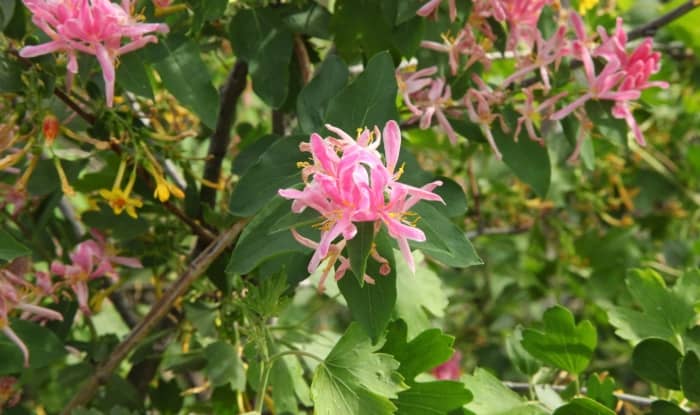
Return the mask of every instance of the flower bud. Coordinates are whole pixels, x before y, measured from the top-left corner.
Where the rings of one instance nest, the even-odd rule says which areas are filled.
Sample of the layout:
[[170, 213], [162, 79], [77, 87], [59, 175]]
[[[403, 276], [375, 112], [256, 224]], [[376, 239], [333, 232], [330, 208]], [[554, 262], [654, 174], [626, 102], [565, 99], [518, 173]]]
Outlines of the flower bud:
[[51, 145], [58, 134], [60, 125], [58, 120], [55, 116], [51, 115], [46, 115], [43, 120], [42, 127], [43, 134], [48, 144]]

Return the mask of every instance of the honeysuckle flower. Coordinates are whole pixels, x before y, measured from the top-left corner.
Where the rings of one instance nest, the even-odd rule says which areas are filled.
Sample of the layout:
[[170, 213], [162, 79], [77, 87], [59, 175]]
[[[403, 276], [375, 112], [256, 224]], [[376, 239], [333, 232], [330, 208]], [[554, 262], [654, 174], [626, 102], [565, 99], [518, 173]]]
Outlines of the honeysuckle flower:
[[[459, 31], [455, 38], [446, 33], [442, 35], [443, 42], [425, 41], [421, 41], [421, 47], [448, 54], [448, 60], [452, 76], [457, 74], [459, 70], [465, 70], [472, 66], [475, 62], [480, 62], [486, 67], [490, 67], [490, 60], [481, 44], [477, 41], [475, 36], [470, 27], [468, 26]], [[460, 66], [460, 58], [462, 55], [469, 56], [468, 62], [464, 66]]]
[[534, 91], [538, 89], [549, 89], [537, 84], [522, 90], [525, 97], [525, 102], [521, 105], [515, 108], [521, 115], [518, 119], [514, 137], [515, 141], [518, 140], [521, 130], [524, 124], [529, 137], [534, 141], [544, 145], [544, 139], [538, 136], [536, 132], [535, 123], [540, 121], [540, 119], [547, 116], [546, 112], [553, 108], [558, 100], [567, 95], [567, 93], [563, 92], [548, 98], [539, 104], [535, 104]]
[[121, 184], [126, 167], [126, 161], [122, 160], [120, 164], [117, 176], [111, 190], [105, 189], [101, 189], [99, 193], [108, 203], [116, 215], [120, 215], [124, 210], [131, 218], [136, 218], [138, 217], [135, 209], [144, 206], [140, 199], [130, 197], [131, 192], [135, 183], [136, 174], [134, 170], [132, 170], [129, 180], [126, 186], [122, 191]]
[[88, 281], [103, 277], [108, 277], [115, 283], [119, 278], [114, 268], [114, 264], [135, 268], [141, 268], [142, 266], [139, 260], [135, 258], [123, 257], [112, 254], [104, 239], [99, 233], [93, 232], [93, 239], [84, 241], [77, 245], [69, 256], [71, 263], [67, 265], [55, 260], [51, 265], [51, 272], [64, 278], [64, 284], [68, 285], [74, 292], [80, 308], [87, 315], [91, 314], [88, 302], [89, 292]]
[[7, 407], [12, 407], [16, 405], [21, 398], [22, 392], [18, 385], [18, 379], [14, 377], [4, 376], [0, 378], [0, 410]]
[[29, 367], [30, 352], [22, 340], [11, 328], [9, 318], [10, 314], [14, 311], [20, 311], [20, 318], [35, 317], [44, 320], [63, 320], [62, 315], [55, 311], [35, 304], [41, 299], [36, 288], [23, 278], [5, 268], [0, 270], [0, 332], [4, 333], [22, 352], [24, 359], [24, 366]]
[[502, 93], [492, 91], [481, 78], [474, 74], [472, 78], [479, 88], [470, 88], [464, 98], [464, 103], [467, 109], [468, 116], [471, 122], [479, 125], [487, 140], [497, 159], [502, 160], [502, 155], [496, 143], [491, 130], [491, 125], [494, 121], [499, 120], [502, 129], [505, 133], [509, 129], [501, 115], [493, 112], [492, 107], [502, 104], [504, 98]]
[[433, 375], [436, 378], [440, 380], [458, 380], [461, 375], [461, 364], [462, 354], [458, 351], [454, 351], [450, 359], [447, 361], [436, 367], [431, 371]]
[[41, 45], [27, 46], [20, 50], [20, 56], [28, 58], [56, 52], [66, 53], [68, 57], [68, 69], [67, 83], [69, 89], [73, 76], [78, 73], [77, 52], [95, 55], [102, 69], [105, 85], [106, 103], [111, 107], [114, 99], [115, 63], [119, 56], [138, 49], [149, 43], [154, 43], [159, 40], [152, 33], [168, 33], [168, 27], [164, 24], [138, 23], [136, 17], [132, 15], [132, 0], [121, 0], [121, 6], [108, 0], [22, 0], [32, 14], [32, 21], [52, 40]]
[[563, 58], [569, 55], [570, 49], [566, 36], [566, 26], [561, 26], [548, 40], [544, 40], [540, 32], [536, 32], [534, 41], [535, 47], [533, 52], [524, 59], [520, 60], [518, 64], [519, 68], [504, 80], [502, 86], [504, 88], [515, 82], [520, 82], [531, 73], [538, 70], [541, 78], [546, 90], [551, 89], [549, 74], [549, 66], [554, 64], [555, 70]]
[[[340, 259], [340, 277], [346, 270], [345, 261], [339, 256], [345, 242], [354, 238], [357, 233], [356, 222], [375, 222], [375, 230], [381, 224], [385, 225], [390, 236], [396, 240], [410, 268], [415, 270], [408, 240], [425, 241], [425, 234], [408, 219], [412, 216], [409, 210], [420, 200], [443, 201], [432, 190], [442, 183], [437, 181], [418, 188], [398, 182], [403, 169], [397, 167], [401, 138], [399, 126], [395, 121], [389, 121], [381, 133], [377, 127], [372, 131], [365, 129], [359, 133], [356, 140], [345, 132], [331, 125], [326, 125], [327, 129], [338, 136], [323, 138], [315, 133], [311, 135], [309, 142], [300, 144], [300, 150], [312, 153], [313, 163], [299, 163], [306, 186], [301, 190], [293, 188], [279, 190], [280, 196], [293, 200], [292, 209], [296, 214], [310, 207], [321, 214], [323, 221], [320, 225], [321, 237], [318, 243], [295, 236], [300, 243], [316, 249], [307, 270], [312, 274], [325, 258], [332, 264]], [[377, 150], [383, 137], [384, 161]], [[380, 260], [384, 272], [388, 264]]]
[[[424, 17], [436, 15], [442, 0], [431, 0], [418, 9], [417, 14]], [[457, 14], [456, 5], [455, 0], [448, 0], [450, 21], [453, 22], [455, 21]]]

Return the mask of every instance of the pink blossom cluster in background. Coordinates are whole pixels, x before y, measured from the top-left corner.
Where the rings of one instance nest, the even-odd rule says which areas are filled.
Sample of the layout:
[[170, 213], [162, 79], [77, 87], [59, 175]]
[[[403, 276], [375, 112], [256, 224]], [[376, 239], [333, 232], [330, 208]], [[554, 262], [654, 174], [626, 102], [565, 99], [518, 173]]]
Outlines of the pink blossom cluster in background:
[[[91, 313], [88, 303], [88, 282], [93, 279], [105, 276], [116, 282], [118, 275], [115, 269], [115, 264], [135, 268], [142, 268], [139, 259], [114, 255], [103, 236], [94, 230], [91, 238], [79, 243], [69, 256], [71, 261], [68, 265], [55, 260], [51, 265], [51, 273], [40, 271], [32, 271], [32, 266], [28, 258], [17, 258], [7, 266], [0, 268], [0, 332], [4, 333], [23, 353], [25, 367], [29, 364], [30, 353], [26, 345], [10, 326], [10, 315], [16, 312], [16, 316], [22, 319], [29, 319], [40, 321], [64, 319], [60, 313], [40, 305], [46, 299], [57, 300], [57, 294], [65, 287], [70, 287], [74, 293], [80, 308], [87, 316]], [[63, 279], [54, 283], [50, 274], [59, 275]], [[30, 282], [25, 276], [34, 274], [34, 282]]]
[[[492, 134], [493, 123], [498, 121], [503, 131], [509, 134], [513, 132], [504, 122], [499, 110], [510, 102], [519, 114], [514, 138], [524, 129], [532, 140], [544, 144], [544, 139], [536, 132], [543, 119], [560, 120], [573, 113], [585, 125], [591, 125], [584, 110], [584, 104], [591, 99], [613, 101], [612, 116], [626, 121], [639, 145], [645, 145], [644, 137], [632, 113], [634, 102], [639, 99], [643, 90], [652, 87], [666, 88], [669, 84], [659, 81], [650, 81], [650, 77], [659, 71], [661, 55], [653, 50], [652, 41], [649, 37], [635, 47], [629, 47], [620, 17], [613, 33], [609, 34], [602, 28], [597, 28], [597, 37], [588, 34], [581, 16], [570, 10], [571, 36], [568, 26], [562, 22], [549, 38], [541, 33], [537, 25], [544, 8], [550, 5], [551, 0], [475, 0], [465, 24], [455, 36], [443, 35], [443, 42], [427, 40], [420, 43], [424, 48], [448, 54], [450, 73], [455, 76], [478, 63], [484, 68], [482, 74], [471, 73], [472, 83], [462, 98], [452, 96], [452, 92], [445, 78], [436, 75], [438, 71], [437, 66], [417, 70], [401, 68], [397, 71], [397, 78], [404, 102], [412, 114], [408, 122], [420, 121], [420, 128], [429, 128], [434, 115], [451, 142], [456, 142], [457, 136], [447, 117], [466, 119], [480, 127], [496, 156], [502, 158]], [[585, 81], [580, 92], [554, 91], [551, 80], [552, 72], [557, 70], [564, 59], [583, 66]], [[488, 72], [494, 59], [514, 59], [516, 64], [513, 72], [495, 88], [487, 86]], [[486, 19], [492, 19], [503, 24], [508, 30], [505, 55], [494, 51], [493, 45], [498, 39]], [[422, 16], [435, 16], [442, 2], [438, 0], [426, 2], [417, 12]], [[450, 19], [455, 22], [458, 10], [454, 0], [449, 0]], [[584, 134], [580, 134], [571, 159], [577, 159]], [[604, 62], [601, 70], [596, 74], [595, 61]], [[570, 98], [571, 102], [558, 105], [566, 97]], [[530, 82], [533, 76], [539, 77], [534, 85]], [[522, 89], [518, 86], [524, 82], [526, 86]]]
[[28, 58], [56, 52], [66, 53], [68, 58], [67, 73], [68, 89], [71, 85], [73, 76], [78, 73], [77, 53], [81, 52], [96, 56], [102, 69], [105, 86], [106, 101], [108, 106], [112, 106], [114, 95], [115, 73], [115, 62], [119, 56], [138, 49], [149, 43], [155, 43], [159, 39], [151, 33], [168, 33], [168, 26], [160, 23], [139, 23], [133, 13], [133, 0], [121, 0], [121, 6], [108, 0], [23, 0], [25, 4], [32, 14], [32, 20], [51, 40], [41, 45], [27, 46], [20, 51], [20, 56]]
[[[313, 273], [324, 259], [328, 258], [331, 267], [336, 260], [341, 261], [335, 278], [340, 278], [349, 266], [347, 259], [339, 256], [346, 242], [357, 235], [356, 222], [375, 222], [375, 232], [381, 224], [385, 225], [390, 236], [397, 240], [400, 250], [413, 271], [415, 267], [408, 241], [425, 241], [425, 234], [411, 223], [409, 210], [420, 200], [442, 201], [441, 197], [432, 191], [443, 183], [436, 181], [419, 188], [398, 182], [403, 169], [397, 168], [401, 139], [400, 129], [396, 121], [389, 121], [381, 133], [377, 127], [372, 131], [365, 129], [359, 133], [356, 140], [342, 130], [331, 125], [326, 125], [327, 129], [336, 136], [323, 137], [316, 133], [312, 134], [309, 141], [301, 144], [301, 151], [311, 153], [313, 163], [300, 163], [305, 186], [302, 190], [293, 188], [279, 190], [281, 197], [293, 200], [292, 209], [297, 214], [308, 208], [315, 209], [323, 218], [320, 241], [316, 243], [293, 233], [298, 241], [307, 246], [314, 248], [315, 252], [308, 266], [308, 271]], [[378, 148], [383, 139], [385, 159], [381, 158]], [[375, 259], [384, 263], [383, 269], [388, 272], [385, 262], [374, 252]], [[339, 243], [333, 243], [337, 237], [343, 237]]]

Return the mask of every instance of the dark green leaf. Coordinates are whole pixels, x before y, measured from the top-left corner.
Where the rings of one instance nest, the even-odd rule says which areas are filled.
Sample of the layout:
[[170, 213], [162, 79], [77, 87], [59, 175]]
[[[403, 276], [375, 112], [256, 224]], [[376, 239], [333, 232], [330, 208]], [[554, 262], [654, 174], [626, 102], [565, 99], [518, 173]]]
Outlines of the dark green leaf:
[[398, 372], [411, 384], [416, 376], [433, 368], [449, 360], [454, 352], [452, 345], [455, 337], [443, 334], [439, 329], [430, 329], [423, 332], [407, 343], [407, 328], [405, 322], [399, 320], [391, 324], [387, 337], [387, 341], [382, 349], [383, 352], [393, 355], [400, 364]]
[[21, 64], [15, 59], [11, 58], [9, 54], [5, 53], [0, 57], [0, 93], [18, 93], [24, 91], [24, 86], [22, 82], [21, 76], [23, 69]]
[[372, 258], [367, 265], [367, 273], [375, 280], [374, 284], [366, 283], [362, 286], [354, 279], [347, 275], [338, 282], [338, 286], [347, 303], [354, 321], [358, 323], [375, 342], [384, 331], [392, 315], [397, 296], [396, 281], [396, 263], [390, 241], [385, 231], [381, 230], [375, 238], [377, 253], [387, 260], [391, 269], [388, 275], [380, 275], [380, 264]]
[[685, 355], [680, 368], [682, 390], [686, 398], [694, 402], [700, 402], [700, 360], [694, 351], [690, 351]]
[[410, 389], [400, 392], [398, 398], [394, 402], [398, 408], [397, 414], [402, 415], [441, 415], [446, 414], [453, 410], [461, 407], [472, 399], [472, 395], [461, 382], [449, 381], [434, 381], [436, 382], [418, 383], [411, 385]]
[[664, 387], [678, 390], [681, 386], [678, 368], [682, 355], [673, 345], [661, 339], [650, 338], [644, 340], [635, 346], [632, 357], [632, 366], [635, 372], [641, 377], [648, 381], [656, 383]]
[[[66, 353], [63, 344], [52, 331], [37, 324], [23, 320], [13, 320], [10, 323], [10, 327], [25, 344], [29, 351], [29, 369], [38, 369], [43, 368], [63, 358]], [[4, 334], [0, 333], [0, 376], [18, 373], [24, 369], [23, 364], [24, 359], [21, 350]]]
[[149, 76], [150, 66], [144, 64], [144, 56], [139, 50], [131, 53], [123, 55], [120, 59], [120, 63], [117, 69], [116, 79], [121, 86], [130, 91], [145, 98], [153, 99], [154, 97], [151, 82]]
[[311, 133], [317, 131], [321, 131], [323, 127], [326, 109], [330, 100], [342, 90], [346, 86], [349, 74], [347, 66], [340, 58], [335, 55], [329, 55], [322, 63], [317, 74], [299, 94], [297, 100], [297, 113], [301, 131], [305, 133]]
[[579, 374], [585, 370], [589, 363], [597, 343], [597, 336], [595, 328], [589, 321], [585, 320], [576, 325], [573, 316], [569, 310], [560, 306], [556, 306], [547, 310], [543, 316], [544, 327], [542, 331], [531, 329], [523, 330], [523, 347], [533, 356], [548, 364], [575, 374]]
[[329, 27], [331, 19], [331, 15], [326, 8], [315, 2], [313, 2], [304, 10], [284, 16], [284, 22], [289, 29], [294, 32], [306, 34], [313, 37], [326, 39], [330, 38]]
[[[0, 31], [4, 31], [4, 30], [7, 25], [11, 20], [14, 14], [16, 4], [14, 0], [7, 0], [0, 3]], [[0, 81], [0, 85], [2, 84]]]
[[394, 74], [394, 66], [390, 55], [385, 51], [372, 57], [367, 64], [364, 71], [360, 74], [356, 80], [346, 87], [330, 101], [326, 114], [326, 122], [342, 129], [352, 135], [357, 128], [380, 126], [381, 129], [387, 121], [398, 119], [395, 101], [397, 92], [397, 86]]
[[4, 230], [0, 229], [0, 261], [10, 261], [18, 257], [29, 255], [31, 254], [31, 250], [27, 247], [19, 242], [10, 234]]
[[358, 282], [360, 286], [364, 286], [364, 276], [366, 272], [368, 258], [374, 242], [374, 222], [361, 222], [356, 223], [357, 233], [354, 238], [348, 241], [346, 246], [349, 262], [350, 260], [351, 270]]
[[198, 115], [203, 123], [210, 129], [214, 129], [218, 112], [219, 95], [212, 84], [209, 72], [201, 57], [198, 44], [191, 40], [184, 39], [180, 36], [170, 36], [157, 46], [162, 49], [159, 53], [162, 58], [154, 62], [154, 67], [159, 74], [166, 89], [173, 94], [180, 103]]
[[276, 142], [265, 151], [255, 164], [250, 167], [240, 180], [233, 192], [229, 207], [232, 214], [243, 217], [253, 215], [268, 204], [272, 198], [276, 196], [279, 189], [290, 187], [301, 182], [301, 173], [296, 164], [305, 158], [304, 153], [299, 152], [299, 144], [305, 137], [293, 136], [281, 139]]
[[382, 0], [338, 0], [335, 5], [335, 9], [331, 22], [331, 29], [335, 34], [334, 40], [339, 53], [348, 62], [354, 61], [360, 58], [366, 59], [382, 51], [392, 49], [392, 23], [394, 18], [387, 20], [382, 12]]
[[687, 415], [687, 412], [677, 406], [677, 405], [667, 401], [659, 400], [652, 403], [651, 407], [651, 411], [648, 415]]
[[576, 398], [554, 411], [553, 415], [615, 415], [615, 411], [591, 399], [583, 397], [585, 398]]
[[292, 33], [283, 26], [280, 17], [271, 9], [265, 8], [246, 10], [239, 10], [232, 20], [230, 28], [233, 47], [238, 57], [248, 62], [254, 90], [259, 97], [273, 108], [280, 108], [284, 103], [288, 95], [290, 73], [288, 69], [291, 61], [293, 45]]
[[426, 254], [448, 266], [457, 267], [466, 267], [483, 264], [472, 245], [463, 232], [458, 228], [446, 217], [430, 204], [433, 202], [420, 202], [411, 209], [420, 216], [416, 226], [426, 234], [426, 242], [411, 242], [411, 246], [422, 251]]
[[288, 230], [274, 232], [270, 229], [284, 216], [291, 210], [291, 202], [276, 197], [249, 223], [243, 231], [230, 258], [226, 273], [242, 275], [248, 273], [265, 261], [278, 255], [291, 252], [298, 252], [307, 253], [308, 249], [299, 244]]

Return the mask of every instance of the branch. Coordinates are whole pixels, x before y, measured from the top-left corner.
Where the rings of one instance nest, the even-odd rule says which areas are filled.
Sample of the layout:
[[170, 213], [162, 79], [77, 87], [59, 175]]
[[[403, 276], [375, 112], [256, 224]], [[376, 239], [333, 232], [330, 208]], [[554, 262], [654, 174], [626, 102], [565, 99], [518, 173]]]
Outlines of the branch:
[[[633, 404], [640, 408], [649, 408], [657, 399], [650, 398], [621, 392], [613, 392], [613, 395], [619, 400]], [[524, 382], [516, 382], [504, 381], [503, 384], [512, 390], [518, 392], [529, 392], [532, 385]], [[550, 387], [557, 392], [561, 392], [565, 390], [567, 386], [559, 385], [545, 385]], [[690, 414], [699, 414], [700, 411], [694, 409], [682, 408], [686, 412]], [[581, 392], [585, 394], [587, 391], [585, 387], [581, 388]]]
[[63, 91], [57, 87], [53, 91], [55, 96], [56, 96], [88, 123], [94, 125], [97, 121], [96, 116], [86, 111], [68, 95]]
[[[222, 164], [230, 143], [230, 131], [235, 119], [236, 105], [239, 98], [245, 88], [247, 80], [248, 66], [246, 62], [242, 60], [238, 60], [234, 66], [220, 92], [220, 104], [216, 127], [211, 139], [208, 151], [208, 158], [205, 164], [203, 178], [212, 183], [219, 183]], [[200, 192], [200, 202], [207, 204], [212, 207], [214, 206], [216, 197], [216, 189], [202, 185]]]
[[177, 299], [185, 293], [194, 280], [201, 276], [208, 268], [238, 236], [245, 225], [245, 220], [237, 223], [231, 228], [217, 237], [204, 251], [194, 259], [184, 273], [174, 282], [143, 319], [113, 351], [107, 359], [96, 368], [95, 372], [81, 387], [60, 414], [68, 415], [77, 407], [88, 403], [92, 398], [101, 384], [110, 377], [113, 372], [127, 356], [148, 334], [153, 327], [165, 317]]
[[696, 0], [689, 0], [687, 2], [665, 14], [639, 27], [632, 30], [627, 33], [628, 39], [629, 41], [649, 36], [654, 36], [659, 29], [690, 12], [699, 6], [700, 6], [700, 1]]

